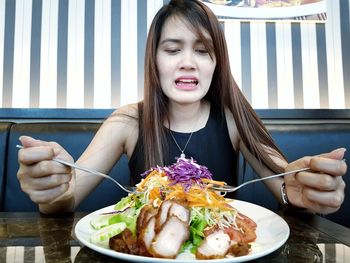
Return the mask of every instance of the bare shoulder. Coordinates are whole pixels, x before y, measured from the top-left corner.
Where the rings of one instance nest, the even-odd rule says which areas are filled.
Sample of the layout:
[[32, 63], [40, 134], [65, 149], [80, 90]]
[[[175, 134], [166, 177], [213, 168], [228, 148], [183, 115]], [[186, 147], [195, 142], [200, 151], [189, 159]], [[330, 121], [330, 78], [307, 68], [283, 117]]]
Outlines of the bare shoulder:
[[139, 132], [139, 124], [138, 104], [130, 104], [125, 106], [124, 106], [117, 109], [106, 119], [100, 129], [102, 134], [108, 134], [109, 139], [115, 144], [113, 145], [119, 145], [120, 149], [118, 150], [125, 153], [130, 157], [135, 147], [137, 140]]
[[136, 104], [128, 104], [117, 109], [108, 117], [106, 121], [109, 122], [121, 121], [122, 122], [131, 124], [138, 120], [138, 105]]
[[226, 107], [225, 108], [225, 115], [228, 129], [229, 133], [230, 139], [235, 150], [237, 151], [239, 148], [239, 144], [240, 138], [234, 117], [231, 111]]

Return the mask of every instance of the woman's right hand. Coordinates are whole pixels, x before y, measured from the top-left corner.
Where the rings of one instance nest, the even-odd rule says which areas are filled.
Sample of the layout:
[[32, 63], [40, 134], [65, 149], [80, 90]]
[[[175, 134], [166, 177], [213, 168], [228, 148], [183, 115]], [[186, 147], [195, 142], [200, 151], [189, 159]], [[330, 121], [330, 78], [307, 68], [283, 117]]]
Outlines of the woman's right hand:
[[22, 136], [19, 138], [23, 148], [18, 151], [19, 169], [17, 175], [22, 190], [29, 195], [32, 201], [38, 204], [43, 205], [55, 203], [57, 201], [61, 201], [73, 198], [75, 185], [73, 172], [75, 171], [70, 168], [52, 160], [52, 158], [56, 157], [70, 162], [74, 162], [73, 158], [58, 144], [55, 142], [48, 142], [34, 139], [27, 136]]

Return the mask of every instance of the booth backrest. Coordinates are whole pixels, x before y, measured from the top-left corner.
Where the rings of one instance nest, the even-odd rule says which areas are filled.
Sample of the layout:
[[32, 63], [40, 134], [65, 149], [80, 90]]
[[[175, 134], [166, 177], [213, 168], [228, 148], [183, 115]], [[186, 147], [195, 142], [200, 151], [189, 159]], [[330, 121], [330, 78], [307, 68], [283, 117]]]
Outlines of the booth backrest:
[[12, 123], [8, 122], [0, 122], [0, 207], [1, 209], [1, 204], [4, 203], [4, 193], [3, 188], [5, 184], [6, 176], [6, 165], [5, 165], [7, 158], [7, 150], [8, 142], [9, 130], [11, 126]]
[[[18, 168], [17, 154], [18, 150], [16, 146], [19, 136], [28, 135], [39, 139], [58, 142], [76, 159], [80, 156], [105, 118], [110, 114], [112, 110], [91, 110], [81, 109], [77, 110], [43, 109], [0, 109], [0, 198], [0, 211], [37, 211], [37, 206], [21, 190], [16, 176]], [[275, 140], [290, 162], [306, 155], [312, 155], [330, 151], [338, 147], [344, 147], [350, 150], [350, 110], [257, 110], [258, 114], [262, 119]], [[105, 179], [95, 190], [78, 208], [79, 211], [92, 211], [113, 204], [126, 194]], [[237, 192], [236, 198], [259, 204], [273, 210], [278, 209], [278, 204], [262, 182], [242, 189]], [[345, 200], [343, 206], [338, 212], [327, 216], [331, 220], [350, 227], [350, 190], [347, 186]], [[110, 170], [110, 175], [125, 184], [129, 184], [129, 173], [126, 155]], [[241, 158], [238, 182], [254, 178], [256, 175], [249, 166], [245, 166]], [[343, 179], [350, 185], [349, 171]], [[344, 158], [349, 159], [348, 152]]]

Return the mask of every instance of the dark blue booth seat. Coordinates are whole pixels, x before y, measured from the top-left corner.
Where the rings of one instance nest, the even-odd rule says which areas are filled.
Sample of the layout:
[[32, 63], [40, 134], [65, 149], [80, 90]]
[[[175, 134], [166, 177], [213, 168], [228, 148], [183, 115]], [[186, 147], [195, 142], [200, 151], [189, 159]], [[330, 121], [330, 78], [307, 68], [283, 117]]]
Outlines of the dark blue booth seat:
[[7, 157], [7, 150], [8, 144], [7, 146], [9, 131], [12, 123], [8, 122], [0, 122], [0, 209], [2, 209], [1, 205], [4, 201], [4, 194], [2, 189], [4, 188], [6, 177], [6, 167], [5, 165]]
[[[104, 110], [34, 109], [0, 109], [0, 138], [1, 142], [0, 155], [1, 196], [2, 196], [0, 207], [1, 211], [36, 211], [37, 207], [21, 190], [16, 176], [18, 168], [17, 154], [18, 150], [15, 145], [19, 143], [18, 137], [22, 135], [29, 135], [43, 140], [56, 141], [60, 144], [77, 159], [86, 147], [103, 120], [110, 114], [111, 110]], [[350, 152], [350, 110], [257, 110], [271, 134], [290, 162], [306, 155], [313, 155], [330, 151], [339, 147], [346, 147]], [[113, 204], [126, 194], [108, 181], [104, 180], [86, 200], [78, 207], [78, 211], [92, 211]], [[272, 210], [276, 210], [279, 206], [272, 195], [265, 187], [263, 183], [259, 183], [240, 189], [237, 193], [236, 198], [262, 205]], [[345, 200], [341, 209], [337, 212], [326, 217], [345, 226], [350, 227], [350, 181], [349, 172], [343, 177], [347, 185]], [[127, 159], [124, 155], [121, 160], [112, 170], [110, 174], [125, 184], [129, 184], [129, 175]], [[244, 168], [243, 161], [241, 157], [238, 183], [257, 177], [248, 165]], [[346, 153], [345, 159], [350, 160], [349, 153]]]

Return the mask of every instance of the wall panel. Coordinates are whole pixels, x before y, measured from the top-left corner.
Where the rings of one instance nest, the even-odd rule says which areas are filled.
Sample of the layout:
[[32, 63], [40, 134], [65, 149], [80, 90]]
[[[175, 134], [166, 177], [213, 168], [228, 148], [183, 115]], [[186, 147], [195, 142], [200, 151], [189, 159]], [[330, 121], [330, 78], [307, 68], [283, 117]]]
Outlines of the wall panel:
[[[0, 87], [0, 107], [85, 108], [112, 108], [141, 100], [143, 96], [143, 65], [147, 31], [155, 12], [167, 1], [161, 0], [15, 0], [0, 0], [0, 51]], [[255, 108], [328, 108], [335, 109], [350, 108], [350, 53], [348, 47], [350, 43], [350, 14], [349, 0], [327, 0], [327, 22], [283, 21], [245, 21], [222, 19], [223, 27], [227, 39], [232, 73], [241, 89]]]

